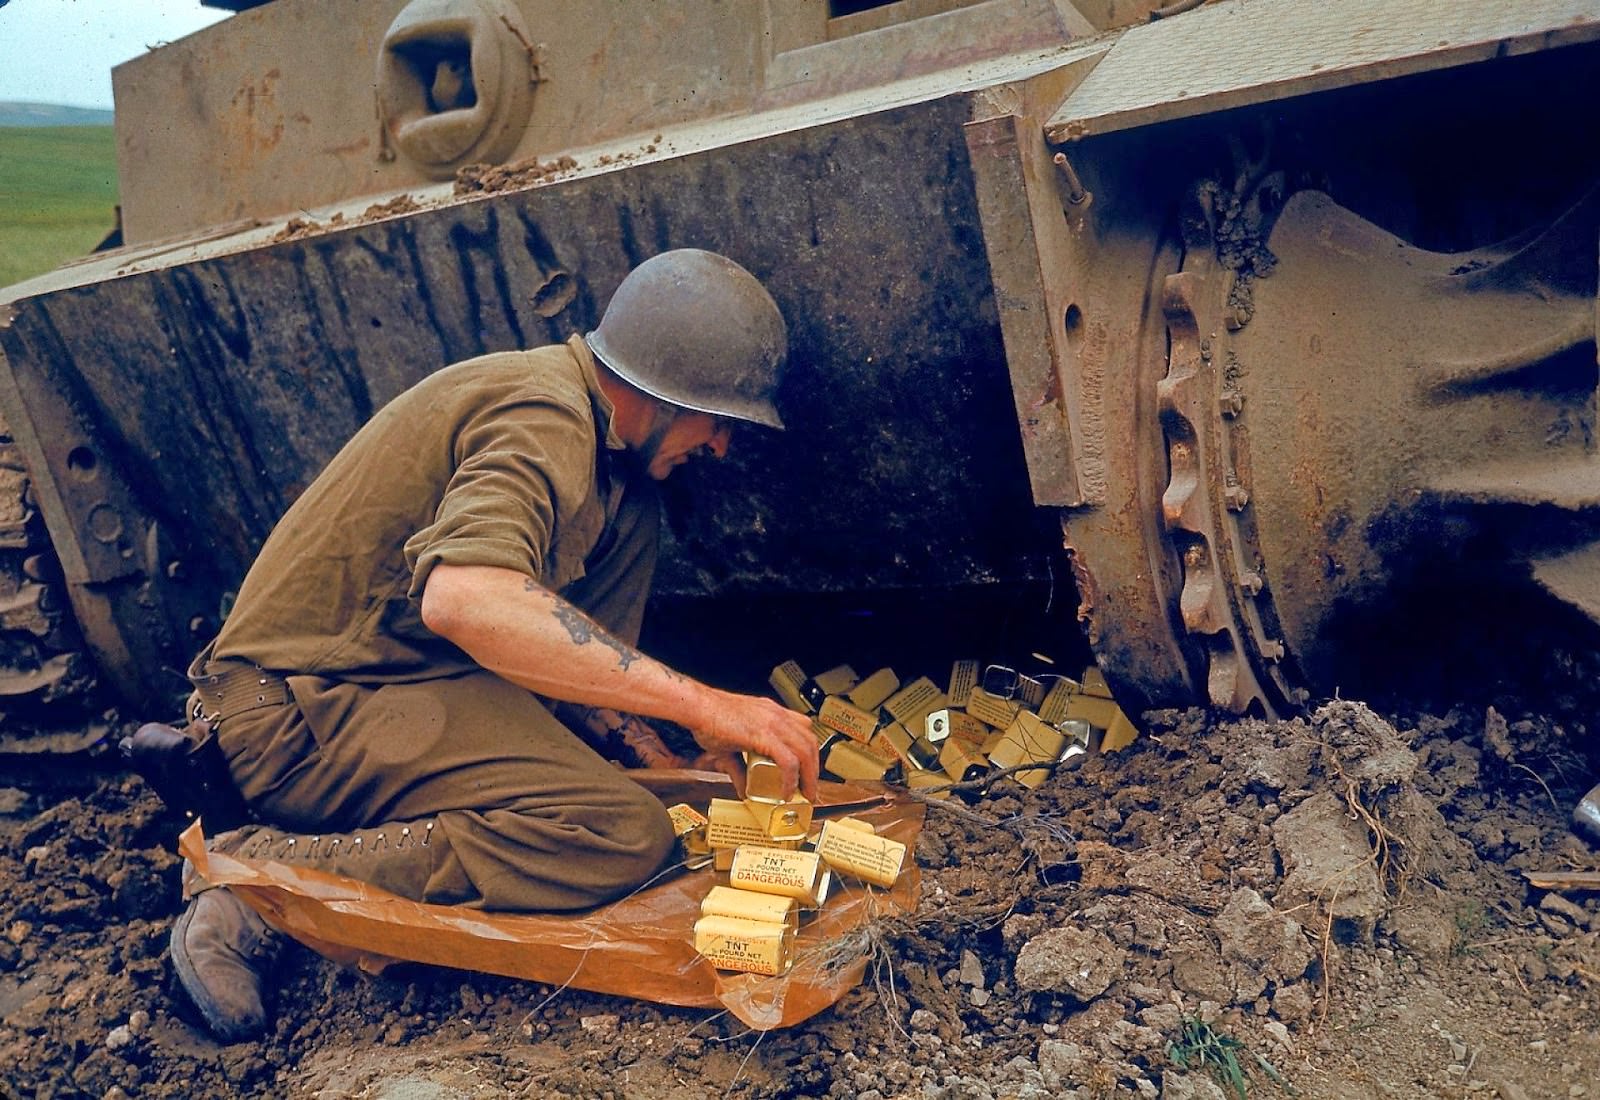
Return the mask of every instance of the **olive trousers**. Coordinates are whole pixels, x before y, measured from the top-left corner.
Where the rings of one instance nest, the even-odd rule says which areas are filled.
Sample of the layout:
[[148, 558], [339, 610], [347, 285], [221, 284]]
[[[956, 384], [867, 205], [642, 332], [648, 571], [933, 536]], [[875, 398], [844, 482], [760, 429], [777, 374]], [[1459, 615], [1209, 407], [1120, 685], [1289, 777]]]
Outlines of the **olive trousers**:
[[[320, 836], [390, 826], [429, 841], [362, 864], [362, 878], [414, 900], [506, 911], [568, 910], [589, 907], [626, 894], [657, 872], [674, 846], [672, 829], [662, 803], [564, 727], [535, 695], [487, 671], [410, 682], [366, 684], [308, 675], [287, 675], [291, 702], [234, 715], [218, 725], [217, 739], [241, 794], [258, 819], [280, 830]], [[658, 515], [654, 496], [644, 495], [636, 507], [623, 506], [598, 558], [563, 595], [625, 641], [636, 643], [656, 556]], [[423, 877], [405, 863], [406, 851], [429, 862]]]

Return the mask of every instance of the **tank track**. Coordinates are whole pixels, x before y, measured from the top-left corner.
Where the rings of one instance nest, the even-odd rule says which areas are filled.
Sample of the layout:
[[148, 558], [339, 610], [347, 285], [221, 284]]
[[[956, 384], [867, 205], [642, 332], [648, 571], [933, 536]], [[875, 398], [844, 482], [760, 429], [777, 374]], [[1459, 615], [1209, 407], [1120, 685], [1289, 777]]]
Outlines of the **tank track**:
[[6, 423], [0, 419], [0, 753], [44, 751], [76, 747], [86, 736], [100, 702], [95, 675], [64, 591], [59, 564], [32, 495], [28, 473]]
[[1161, 299], [1169, 337], [1168, 373], [1157, 385], [1157, 400], [1168, 450], [1169, 480], [1162, 499], [1163, 522], [1184, 569], [1178, 609], [1184, 626], [1204, 657], [1208, 703], [1227, 712], [1280, 716], [1300, 710], [1307, 698], [1281, 636], [1251, 511], [1248, 419], [1237, 380], [1240, 369], [1227, 337], [1248, 323], [1252, 313], [1250, 281], [1269, 270], [1273, 259], [1263, 245], [1268, 214], [1261, 207], [1282, 192], [1283, 180], [1275, 175], [1231, 190], [1213, 183], [1196, 187], [1184, 216], [1185, 259], [1181, 271], [1166, 278]]

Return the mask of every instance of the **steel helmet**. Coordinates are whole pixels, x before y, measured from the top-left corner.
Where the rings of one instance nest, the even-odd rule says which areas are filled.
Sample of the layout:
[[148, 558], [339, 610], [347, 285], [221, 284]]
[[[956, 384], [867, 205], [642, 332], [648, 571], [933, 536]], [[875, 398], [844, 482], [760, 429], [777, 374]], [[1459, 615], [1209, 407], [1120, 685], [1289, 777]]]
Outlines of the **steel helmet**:
[[664, 252], [643, 262], [626, 276], [608, 304], [599, 326], [584, 338], [592, 351], [610, 370], [634, 387], [671, 405], [782, 429], [783, 425], [773, 401], [787, 353], [786, 323], [771, 296], [753, 274], [724, 256], [696, 248]]

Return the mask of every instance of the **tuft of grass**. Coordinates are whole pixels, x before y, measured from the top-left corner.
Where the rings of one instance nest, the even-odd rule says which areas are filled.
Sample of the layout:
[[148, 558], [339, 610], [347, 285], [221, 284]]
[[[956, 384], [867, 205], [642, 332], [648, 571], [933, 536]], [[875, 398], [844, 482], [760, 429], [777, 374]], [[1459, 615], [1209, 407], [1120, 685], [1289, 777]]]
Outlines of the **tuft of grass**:
[[118, 193], [114, 134], [111, 126], [76, 126], [68, 127], [0, 127], [0, 288], [52, 270], [71, 259], [87, 255], [114, 227]]
[[1477, 953], [1471, 942], [1481, 936], [1490, 923], [1488, 913], [1482, 902], [1475, 899], [1469, 899], [1455, 909], [1453, 917], [1457, 933], [1451, 946], [1451, 955], [1462, 956]]
[[1238, 1100], [1246, 1100], [1253, 1073], [1259, 1071], [1275, 1085], [1291, 1095], [1295, 1092], [1265, 1057], [1253, 1051], [1239, 1040], [1216, 1031], [1210, 1024], [1196, 1017], [1185, 1017], [1179, 1037], [1168, 1043], [1167, 1053], [1172, 1062], [1184, 1070], [1201, 1070], [1209, 1074], [1217, 1084]]

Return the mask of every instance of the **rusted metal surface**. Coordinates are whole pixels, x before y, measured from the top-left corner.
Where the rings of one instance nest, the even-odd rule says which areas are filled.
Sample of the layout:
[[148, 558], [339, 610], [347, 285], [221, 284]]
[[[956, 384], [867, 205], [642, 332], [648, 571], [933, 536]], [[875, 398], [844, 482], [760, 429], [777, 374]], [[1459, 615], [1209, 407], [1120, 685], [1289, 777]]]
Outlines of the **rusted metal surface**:
[[[1415, 595], [1519, 585], [1596, 618], [1600, 490], [1595, 452], [1596, 196], [1559, 215], [1600, 180], [1600, 120], [1549, 105], [1600, 101], [1600, 14], [1575, 0], [1440, 5], [1223, 0], [1148, 27], [1080, 42], [1085, 23], [1057, 0], [934, 0], [832, 21], [820, 0], [751, 5], [763, 18], [711, 20], [716, 3], [600, 6], [594, 19], [549, 23], [555, 0], [516, 0], [546, 51], [523, 54], [538, 85], [517, 150], [542, 162], [473, 174], [481, 189], [461, 196], [381, 141], [367, 76], [358, 95], [329, 50], [364, 74], [401, 0], [368, 5], [320, 38], [327, 5], [282, 0], [118, 71], [119, 114], [137, 245], [0, 294], [0, 395], [35, 502], [60, 552], [65, 586], [96, 662], [126, 697], [161, 706], [281, 511], [380, 404], [449, 361], [583, 332], [629, 268], [668, 247], [724, 251], [766, 281], [791, 325], [794, 373], [781, 402], [789, 434], [740, 433], [731, 462], [686, 469], [670, 482], [662, 591], [687, 597], [963, 590], [1042, 579], [1065, 544], [1084, 632], [1125, 706], [1196, 703], [1276, 712], [1355, 683]], [[0, 579], [0, 640], [57, 629], [47, 591]], [[1149, 0], [1096, 0], [1081, 6], [1096, 27], [1143, 19]], [[45, 693], [70, 656], [17, 665], [12, 685]], [[461, 89], [427, 86], [428, 103], [461, 110]], [[293, 233], [267, 215], [318, 203]]]
[[1014, 114], [967, 124], [966, 137], [979, 183], [978, 196], [985, 229], [985, 242], [1006, 349], [1017, 418], [1035, 502], [1042, 505], [1071, 506], [1085, 502], [1078, 474], [1082, 459], [1075, 445], [1065, 385], [1076, 373], [1065, 331], [1072, 294], [1062, 283], [1070, 278], [1052, 234], [1070, 231], [1050, 178], [1039, 179], [1043, 144], [1036, 129]]
[[1160, 277], [1180, 264], [1179, 245], [1166, 223], [1178, 186], [1160, 148], [1135, 137], [1096, 150], [1075, 164], [1081, 186], [1095, 197], [1085, 210], [1065, 201], [1065, 182], [1047, 158], [1037, 170], [1050, 172], [1048, 192], [1059, 196], [1053, 209], [1041, 203], [1035, 210], [1035, 245], [1050, 264], [1046, 277], [1060, 296], [1049, 320], [1061, 323], [1068, 354], [1061, 383], [1072, 429], [1083, 501], [1058, 511], [1065, 543], [1072, 554], [1081, 623], [1101, 663], [1128, 706], [1196, 698], [1196, 663], [1176, 613], [1182, 566], [1163, 532], [1159, 501], [1167, 476], [1155, 387], [1166, 368], [1166, 330], [1157, 303]]
[[37, 497], [20, 448], [15, 444], [10, 427], [0, 420], [0, 715], [14, 726], [25, 716], [35, 717], [70, 700], [83, 697], [94, 682], [93, 669], [81, 652], [82, 645], [38, 508]]
[[1125, 32], [1096, 72], [1051, 117], [1046, 130], [1052, 141], [1063, 141], [1349, 86], [1600, 39], [1600, 11], [1591, 0], [1455, 0], [1449, 3], [1396, 3], [1392, 0], [1341, 0], [1337, 3], [1306, 3], [1301, 0], [1252, 0], [1208, 5], [1179, 19], [1163, 20]]
[[1153, 404], [1154, 383], [1165, 352], [1160, 320], [1147, 314], [1152, 264], [1176, 266], [1177, 256], [1164, 242], [1162, 186], [1134, 198], [1141, 179], [1150, 178], [1149, 151], [1131, 143], [1109, 157], [1090, 157], [1084, 176], [1062, 172], [1041, 137], [1042, 119], [1096, 61], [1088, 57], [1070, 77], [1041, 78], [983, 98], [967, 133], [1022, 439], [1036, 502], [1056, 506], [1072, 561], [1080, 622], [1100, 661], [1131, 706], [1193, 697], [1192, 657], [1184, 653], [1173, 607], [1180, 573], [1176, 557], [1161, 537], [1159, 514], [1147, 506], [1163, 475], [1159, 422]]
[[[4, 404], [28, 410], [30, 465], [49, 472], [52, 523], [86, 633], [132, 697], [148, 699], [156, 669], [181, 670], [278, 515], [340, 445], [382, 403], [428, 372], [471, 354], [556, 340], [590, 327], [621, 276], [645, 256], [684, 244], [724, 251], [763, 277], [790, 322], [794, 374], [781, 399], [789, 433], [741, 432], [729, 462], [684, 472], [669, 501], [670, 540], [661, 578], [663, 592], [806, 591], [985, 583], [1042, 574], [1052, 541], [1029, 496], [962, 130], [969, 106], [958, 97], [666, 163], [523, 191], [21, 300], [0, 336], [14, 381]], [[558, 272], [572, 280], [570, 304], [545, 317], [533, 295]]]
[[[1360, 217], [1318, 198], [1290, 182], [1330, 177], [1375, 210], [1402, 224], [1419, 216], [1404, 194], [1378, 199], [1370, 179], [1427, 179], [1442, 210], [1464, 191], [1478, 212], [1506, 201], [1468, 175], [1448, 174], [1459, 149], [1436, 112], [1456, 104], [1481, 121], [1518, 118], [1582, 59], [1573, 54], [1536, 76], [1524, 65], [1513, 95], [1485, 71], [1406, 87], [1407, 111], [1392, 111], [1399, 134], [1410, 119], [1437, 128], [1413, 147], [1374, 155], [1347, 126], [1330, 142], [1274, 143], [1340, 108], [1308, 101], [1303, 110], [1117, 133], [1070, 147], [1070, 158], [1095, 201], [1053, 278], [1086, 279], [1076, 295], [1085, 319], [1107, 326], [1108, 338], [1076, 350], [1079, 379], [1065, 389], [1081, 416], [1096, 373], [1114, 396], [1095, 407], [1104, 440], [1104, 499], [1062, 512], [1091, 640], [1122, 688], [1150, 700], [1198, 697], [1225, 710], [1293, 711], [1309, 689], [1372, 688], [1448, 660], [1454, 637], [1411, 633], [1430, 648], [1384, 669], [1365, 656], [1410, 627], [1411, 592], [1474, 607], [1473, 592], [1526, 578], [1591, 618], [1600, 598], [1587, 545], [1599, 533], [1594, 446], [1596, 234], [1590, 199], [1561, 218], [1547, 215], [1512, 240], [1448, 254], [1417, 248]], [[1550, 178], [1550, 195], [1600, 177], [1595, 157], [1544, 128], [1519, 136], [1527, 179]], [[1381, 99], [1359, 89], [1343, 102], [1355, 119]], [[1531, 225], [1512, 212], [1484, 224]]]
[[[1289, 646], [1318, 683], [1334, 679], [1345, 656], [1331, 643], [1338, 618], [1357, 608], [1379, 605], [1421, 572], [1442, 576], [1492, 546], [1502, 546], [1503, 567], [1595, 537], [1594, 362], [1595, 243], [1600, 233], [1600, 190], [1539, 233], [1467, 253], [1434, 253], [1411, 246], [1314, 191], [1290, 197], [1267, 242], [1278, 267], [1254, 286], [1254, 317], [1245, 328], [1224, 337], [1219, 352], [1238, 358], [1245, 424], [1255, 445], [1249, 484], [1262, 557]], [[1575, 561], [1569, 561], [1545, 582], [1559, 574], [1570, 586]], [[1294, 371], [1264, 369], [1288, 361]]]
[[1237, 365], [1215, 339], [1226, 328], [1227, 274], [1217, 272], [1211, 240], [1191, 242], [1191, 252], [1202, 260], [1165, 279], [1162, 304], [1169, 330], [1169, 371], [1156, 388], [1169, 455], [1169, 480], [1161, 502], [1164, 521], [1184, 564], [1179, 609], [1185, 630], [1205, 646], [1207, 698], [1212, 706], [1237, 714], [1251, 709], [1279, 713], [1304, 700], [1284, 669], [1285, 647], [1279, 632], [1250, 515], [1250, 456], [1248, 437], [1234, 428], [1244, 409]]
[[[822, 0], [676, 0], [671, 3], [604, 2], [585, 5], [579, 17], [569, 0], [373, 0], [335, 5], [319, 0], [276, 0], [121, 65], [115, 71], [121, 203], [128, 242], [145, 242], [245, 217], [278, 217], [363, 196], [386, 196], [448, 177], [458, 162], [429, 144], [390, 140], [391, 129], [464, 131], [474, 111], [487, 117], [475, 159], [510, 162], [614, 144], [636, 157], [672, 138], [673, 129], [856, 92], [880, 100], [885, 86], [939, 72], [939, 94], [959, 86], [973, 67], [1019, 52], [1047, 52], [1093, 33], [1095, 27], [1063, 0], [969, 0], [918, 19], [904, 4], [892, 5], [855, 34]], [[536, 88], [529, 104], [509, 79], [491, 80], [487, 67], [473, 73], [480, 94], [474, 109], [447, 110], [385, 32], [406, 8], [417, 8], [431, 24], [482, 22], [474, 50], [504, 59], [494, 67], [504, 78], [520, 72], [519, 53]], [[503, 3], [521, 13], [505, 27], [490, 9]]]

